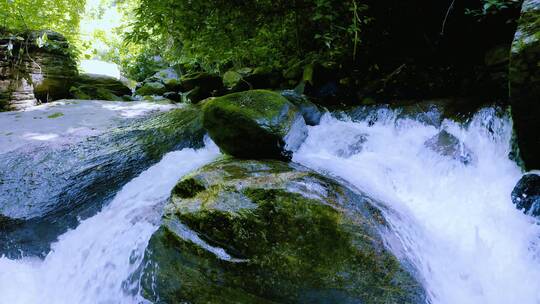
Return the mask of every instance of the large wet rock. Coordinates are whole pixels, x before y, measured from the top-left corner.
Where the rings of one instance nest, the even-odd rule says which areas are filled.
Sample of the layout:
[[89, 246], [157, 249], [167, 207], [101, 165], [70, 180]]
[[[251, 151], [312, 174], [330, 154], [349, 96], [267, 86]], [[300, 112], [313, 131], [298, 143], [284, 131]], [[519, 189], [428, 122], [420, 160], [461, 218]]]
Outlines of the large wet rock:
[[[51, 241], [70, 227], [76, 226], [79, 218], [91, 216], [100, 209], [103, 203], [107, 202], [122, 185], [161, 159], [165, 153], [188, 147], [202, 147], [205, 132], [202, 126], [199, 107], [193, 106], [186, 106], [166, 112], [155, 114], [113, 127], [102, 133], [73, 142], [62, 142], [47, 144], [46, 137], [50, 134], [36, 135], [36, 144], [27, 144], [0, 154], [0, 217], [16, 220], [15, 225], [6, 225], [0, 232], [0, 254], [17, 255], [21, 252], [28, 254], [42, 254], [47, 252]], [[61, 118], [45, 118], [52, 120]]]
[[291, 158], [291, 152], [298, 148], [307, 135], [307, 131], [303, 117], [296, 107], [280, 94], [264, 90], [254, 90], [231, 94], [206, 101], [203, 107], [203, 124], [216, 144], [226, 153], [241, 158], [263, 159], [267, 158], [287, 160]]
[[405, 261], [399, 261], [385, 246], [382, 233], [389, 230], [381, 212], [370, 199], [333, 180], [298, 165], [276, 161], [222, 160], [206, 166], [181, 180], [174, 189], [165, 210], [161, 227], [152, 236], [146, 251], [141, 282], [143, 296], [155, 303], [421, 303], [425, 302], [424, 291], [408, 270]]
[[31, 31], [15, 35], [5, 30], [0, 30], [0, 110], [20, 110], [44, 102], [48, 102], [69, 97], [71, 84], [78, 73], [76, 63], [70, 51], [68, 42], [62, 35], [51, 31]]
[[524, 0], [521, 15], [515, 35], [511, 51], [509, 80], [510, 84], [510, 97], [512, 108], [512, 113], [519, 149], [519, 153], [527, 170], [540, 169], [540, 136], [538, 132], [540, 128], [540, 36], [540, 1], [534, 0]]
[[132, 93], [131, 89], [119, 80], [113, 77], [103, 75], [87, 74], [81, 74], [76, 79], [70, 90], [74, 98], [84, 100], [101, 100], [120, 101], [124, 99], [124, 96], [130, 96]]
[[524, 212], [533, 216], [540, 217], [540, 175], [536, 174], [526, 174], [520, 179], [513, 190], [511, 194], [512, 201], [516, 206], [516, 208]]

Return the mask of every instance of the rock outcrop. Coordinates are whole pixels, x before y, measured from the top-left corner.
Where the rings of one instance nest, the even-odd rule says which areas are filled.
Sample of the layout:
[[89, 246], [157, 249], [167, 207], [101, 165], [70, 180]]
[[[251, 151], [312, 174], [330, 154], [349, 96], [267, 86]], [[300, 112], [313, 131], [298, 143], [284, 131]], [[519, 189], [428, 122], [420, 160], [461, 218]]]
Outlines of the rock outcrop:
[[0, 110], [20, 110], [43, 102], [47, 102], [70, 97], [69, 89], [73, 80], [78, 75], [76, 64], [69, 50], [69, 44], [63, 36], [51, 31], [33, 31], [17, 35], [11, 34], [4, 30], [0, 30]]
[[382, 234], [390, 230], [380, 210], [371, 199], [329, 178], [322, 176], [299, 165], [277, 161], [223, 160], [206, 166], [181, 180], [172, 191], [172, 196], [165, 208], [162, 225], [152, 236], [146, 251], [141, 280], [142, 295], [154, 303], [421, 303], [425, 303], [425, 294], [421, 286], [411, 273], [406, 261], [401, 261], [386, 248]]
[[512, 46], [510, 64], [509, 82], [512, 113], [519, 150], [519, 153], [527, 170], [536, 169], [540, 169], [540, 135], [537, 130], [540, 130], [540, 1], [536, 0], [524, 0], [522, 10], [517, 29]]

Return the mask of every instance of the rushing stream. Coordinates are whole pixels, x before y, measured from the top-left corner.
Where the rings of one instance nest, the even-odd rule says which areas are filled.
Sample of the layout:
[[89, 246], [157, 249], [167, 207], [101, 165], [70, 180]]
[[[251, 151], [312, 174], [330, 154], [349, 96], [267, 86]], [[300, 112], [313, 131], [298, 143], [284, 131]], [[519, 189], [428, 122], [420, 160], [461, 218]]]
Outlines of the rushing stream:
[[134, 272], [141, 262], [147, 242], [157, 226], [161, 213], [160, 207], [168, 197], [173, 186], [181, 176], [209, 162], [219, 155], [217, 147], [209, 142], [206, 148], [200, 150], [186, 149], [165, 155], [162, 160], [125, 185], [116, 195], [112, 202], [95, 216], [81, 222], [77, 228], [62, 235], [44, 260], [25, 258], [20, 260], [0, 259], [0, 303], [137, 303], [137, 282], [129, 284], [130, 275]]
[[[510, 192], [521, 175], [519, 167], [508, 158], [511, 135], [511, 121], [493, 109], [480, 110], [468, 123], [460, 124], [445, 120], [440, 127], [401, 117], [394, 110], [379, 109], [355, 120], [345, 116], [340, 118], [326, 114], [318, 127], [309, 127], [309, 136], [292, 160], [344, 179], [386, 204], [387, 218], [397, 232], [428, 291], [433, 304], [501, 303], [540, 304], [540, 227], [534, 220], [515, 209], [510, 200]], [[186, 149], [166, 154], [163, 159], [123, 186], [110, 203], [94, 216], [84, 220], [75, 228], [60, 236], [44, 259], [27, 257], [20, 259], [0, 258], [0, 303], [137, 303], [142, 301], [138, 295], [137, 270], [149, 238], [157, 227], [163, 204], [177, 180], [186, 173], [220, 156], [217, 147], [207, 140], [206, 147], [198, 150]], [[468, 162], [438, 154], [424, 144], [442, 129], [460, 139], [462, 152], [471, 154]]]
[[[381, 109], [358, 122], [338, 120], [327, 115], [319, 126], [311, 127], [307, 141], [293, 159], [310, 167], [322, 169], [345, 179], [364, 191], [386, 203], [398, 213], [388, 212], [387, 216], [407, 248], [409, 257], [413, 260], [422, 276], [433, 303], [456, 304], [540, 303], [540, 227], [529, 217], [516, 210], [510, 199], [510, 193], [521, 175], [518, 166], [508, 158], [512, 128], [510, 119], [498, 117], [493, 109], [485, 109], [476, 114], [466, 127], [445, 119], [441, 127], [457, 137], [473, 153], [475, 161], [467, 166], [454, 159], [442, 156], [428, 149], [424, 142], [439, 132], [438, 128], [408, 119], [401, 119], [392, 111]], [[354, 139], [359, 137], [366, 138], [360, 149]]]

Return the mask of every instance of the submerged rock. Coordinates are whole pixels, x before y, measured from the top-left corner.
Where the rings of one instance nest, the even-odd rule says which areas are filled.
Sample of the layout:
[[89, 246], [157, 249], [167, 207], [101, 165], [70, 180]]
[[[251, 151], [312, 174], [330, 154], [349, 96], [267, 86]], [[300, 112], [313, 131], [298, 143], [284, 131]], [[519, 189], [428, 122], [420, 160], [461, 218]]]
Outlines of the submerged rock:
[[511, 194], [512, 201], [516, 206], [517, 209], [522, 210], [526, 213], [536, 217], [540, 217], [540, 175], [536, 174], [526, 174], [520, 179], [514, 188]]
[[296, 150], [307, 136], [307, 131], [303, 117], [295, 106], [280, 94], [264, 90], [254, 90], [231, 94], [206, 101], [203, 107], [203, 124], [216, 144], [226, 153], [241, 158], [266, 159], [264, 158], [290, 160], [291, 152]]
[[370, 199], [332, 180], [298, 165], [276, 161], [222, 160], [206, 166], [181, 180], [176, 186], [165, 209], [162, 226], [153, 234], [146, 250], [141, 279], [142, 295], [155, 303], [425, 303], [425, 295], [419, 283], [406, 268], [406, 262], [400, 262], [385, 246], [382, 235], [388, 228], [380, 211]]
[[427, 140], [424, 144], [425, 146], [443, 156], [449, 157], [462, 163], [466, 165], [472, 163], [474, 160], [474, 156], [473, 152], [461, 143], [458, 138], [444, 130], [441, 130], [438, 134]]
[[519, 146], [519, 153], [527, 170], [540, 169], [540, 137], [538, 131], [540, 127], [540, 77], [540, 2], [536, 0], [524, 0], [521, 13], [511, 50], [509, 79], [510, 87], [510, 97], [513, 121], [517, 137], [517, 142]]
[[120, 101], [125, 100], [125, 96], [131, 95], [131, 89], [119, 80], [113, 77], [101, 75], [89, 74], [81, 74], [76, 79], [70, 90], [71, 93], [75, 99], [90, 100], [101, 100]]

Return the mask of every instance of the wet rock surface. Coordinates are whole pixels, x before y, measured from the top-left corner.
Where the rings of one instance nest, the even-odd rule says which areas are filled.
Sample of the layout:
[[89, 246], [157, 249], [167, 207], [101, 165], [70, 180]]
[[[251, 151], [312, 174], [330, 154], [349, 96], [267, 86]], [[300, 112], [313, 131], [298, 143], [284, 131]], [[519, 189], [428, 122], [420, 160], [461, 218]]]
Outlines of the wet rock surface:
[[287, 160], [291, 158], [291, 152], [298, 148], [307, 135], [307, 131], [304, 120], [298, 108], [280, 94], [265, 90], [254, 90], [231, 94], [206, 101], [203, 107], [203, 124], [216, 144], [227, 154], [240, 158], [263, 159], [267, 158]]
[[525, 213], [532, 215], [530, 216], [540, 217], [540, 175], [536, 174], [526, 174], [520, 179], [513, 190], [511, 194], [512, 201], [516, 206], [517, 209], [521, 210]]
[[389, 229], [379, 209], [371, 199], [337, 182], [298, 165], [275, 161], [223, 160], [211, 164], [183, 178], [173, 190], [171, 198], [165, 208], [162, 226], [153, 234], [146, 252], [142, 272], [142, 295], [156, 303], [374, 303], [424, 303], [425, 293], [409, 271], [405, 261], [400, 261], [385, 248], [381, 233]]
[[15, 225], [4, 225], [0, 234], [0, 254], [17, 255], [22, 248], [28, 254], [42, 254], [47, 252], [51, 241], [68, 228], [76, 226], [79, 218], [84, 218], [95, 214], [112, 196], [119, 187], [156, 162], [167, 152], [187, 147], [202, 147], [205, 132], [202, 126], [199, 109], [193, 105], [186, 107], [152, 115], [119, 125], [104, 133], [71, 143], [61, 143], [56, 145], [40, 144], [22, 146], [0, 155], [0, 214], [4, 219], [11, 218]]

